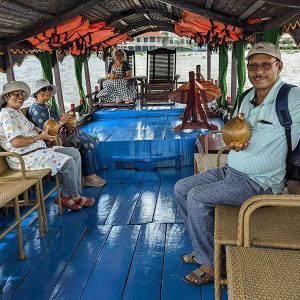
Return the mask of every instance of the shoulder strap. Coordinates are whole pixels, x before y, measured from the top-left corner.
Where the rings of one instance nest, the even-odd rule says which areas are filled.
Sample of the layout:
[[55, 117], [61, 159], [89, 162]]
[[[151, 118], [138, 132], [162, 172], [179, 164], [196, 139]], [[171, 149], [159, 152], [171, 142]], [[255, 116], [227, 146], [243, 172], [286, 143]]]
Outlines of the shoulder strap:
[[242, 95], [240, 97], [237, 109], [239, 110], [243, 101], [243, 100], [245, 97], [253, 88], [250, 88], [248, 89], [242, 93]]
[[284, 83], [280, 88], [277, 95], [276, 100], [276, 112], [280, 122], [281, 126], [283, 126], [285, 130], [286, 137], [288, 148], [286, 163], [287, 168], [289, 168], [291, 161], [292, 146], [291, 139], [291, 130], [292, 120], [289, 112], [288, 105], [288, 95], [291, 88], [296, 87], [293, 85]]

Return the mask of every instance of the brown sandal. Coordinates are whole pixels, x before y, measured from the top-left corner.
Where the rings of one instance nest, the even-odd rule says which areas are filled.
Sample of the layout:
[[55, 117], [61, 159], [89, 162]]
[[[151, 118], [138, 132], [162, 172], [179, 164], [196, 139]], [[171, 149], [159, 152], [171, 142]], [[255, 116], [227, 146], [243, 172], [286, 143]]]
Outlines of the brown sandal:
[[198, 268], [191, 273], [192, 274], [194, 275], [194, 279], [198, 280], [196, 281], [192, 281], [194, 280], [189, 279], [185, 276], [183, 276], [183, 279], [185, 282], [195, 286], [201, 286], [212, 283], [214, 281], [214, 277], [210, 275], [202, 270], [201, 271], [201, 267], [199, 268]]
[[84, 207], [89, 207], [93, 205], [94, 205], [95, 201], [95, 198], [91, 197], [79, 196], [80, 197], [76, 200], [75, 201], [77, 205]]

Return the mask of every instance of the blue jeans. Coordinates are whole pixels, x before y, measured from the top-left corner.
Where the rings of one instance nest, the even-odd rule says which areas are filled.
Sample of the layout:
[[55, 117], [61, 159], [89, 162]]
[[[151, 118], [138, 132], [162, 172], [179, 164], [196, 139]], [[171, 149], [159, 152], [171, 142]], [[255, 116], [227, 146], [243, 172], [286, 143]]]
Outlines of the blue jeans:
[[243, 202], [253, 196], [261, 194], [272, 194], [271, 189], [265, 190], [244, 174], [226, 166], [224, 167], [207, 171], [206, 172], [182, 179], [177, 182], [174, 189], [175, 197], [179, 211], [185, 223], [185, 225], [191, 239], [193, 248], [195, 252], [197, 262], [202, 265], [214, 266], [213, 260], [214, 250], [214, 209], [215, 205], [220, 204], [236, 206], [241, 206]]

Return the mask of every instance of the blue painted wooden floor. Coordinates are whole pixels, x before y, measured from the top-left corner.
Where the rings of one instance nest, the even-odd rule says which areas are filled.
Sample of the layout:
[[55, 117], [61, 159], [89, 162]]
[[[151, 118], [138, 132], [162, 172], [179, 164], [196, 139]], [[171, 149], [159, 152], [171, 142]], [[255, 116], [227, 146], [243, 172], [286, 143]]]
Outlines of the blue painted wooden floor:
[[[191, 167], [177, 169], [171, 168], [158, 169], [154, 171], [119, 170], [113, 171], [103, 171], [100, 175], [107, 179], [108, 184], [102, 189], [96, 188], [85, 188], [84, 193], [98, 198], [96, 204], [79, 212], [66, 211], [63, 216], [58, 216], [58, 210], [52, 199], [48, 203], [48, 214], [49, 232], [42, 240], [38, 236], [36, 213], [32, 214], [23, 222], [25, 246], [27, 261], [17, 261], [17, 243], [15, 233], [8, 234], [0, 243], [0, 266], [1, 290], [0, 299], [69, 299], [132, 300], [137, 299], [148, 300], [210, 300], [214, 298], [213, 285], [196, 288], [183, 282], [182, 276], [193, 270], [193, 266], [187, 265], [180, 261], [180, 254], [191, 251], [189, 239], [173, 202], [173, 188], [176, 181], [180, 178], [191, 175], [193, 171]], [[5, 217], [1, 216], [1, 226], [10, 222], [10, 216]]]

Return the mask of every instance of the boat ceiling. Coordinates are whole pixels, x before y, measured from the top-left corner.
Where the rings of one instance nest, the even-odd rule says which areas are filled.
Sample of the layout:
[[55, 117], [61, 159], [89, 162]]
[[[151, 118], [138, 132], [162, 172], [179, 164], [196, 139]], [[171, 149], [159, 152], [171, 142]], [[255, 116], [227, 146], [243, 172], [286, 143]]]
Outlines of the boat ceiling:
[[[246, 33], [257, 32], [267, 29], [278, 28], [289, 22], [292, 18], [300, 20], [300, 0], [274, 0], [270, 1], [256, 0], [190, 0], [186, 1], [174, 0], [109, 0], [105, 1], [87, 0], [83, 1], [75, 0], [53, 0], [49, 1], [41, 0], [15, 0], [11, 1], [0, 1], [0, 46], [6, 46], [22, 42], [28, 38], [80, 15], [91, 22], [106, 21], [107, 25], [113, 26], [122, 33], [127, 33], [132, 37], [150, 31], [167, 31], [174, 32], [174, 23], [180, 19], [184, 9], [222, 23], [242, 27]], [[270, 19], [260, 24], [249, 24], [246, 20], [269, 17]], [[299, 21], [296, 28], [299, 34]], [[300, 36], [297, 42], [300, 42]]]

